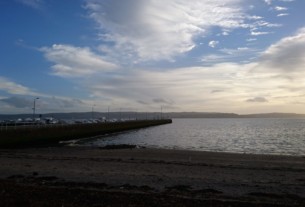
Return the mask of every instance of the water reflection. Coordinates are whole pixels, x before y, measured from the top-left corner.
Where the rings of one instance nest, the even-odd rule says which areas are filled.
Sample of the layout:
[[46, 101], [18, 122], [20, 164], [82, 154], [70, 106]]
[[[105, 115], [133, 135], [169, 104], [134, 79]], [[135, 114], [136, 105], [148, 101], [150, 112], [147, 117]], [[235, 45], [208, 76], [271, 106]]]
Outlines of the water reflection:
[[109, 144], [132, 144], [150, 147], [160, 148], [181, 149], [208, 151], [233, 152], [244, 153], [267, 154], [304, 155], [305, 155], [305, 119], [174, 119], [172, 124], [165, 125], [143, 129], [95, 139], [86, 141], [83, 145], [103, 146]]

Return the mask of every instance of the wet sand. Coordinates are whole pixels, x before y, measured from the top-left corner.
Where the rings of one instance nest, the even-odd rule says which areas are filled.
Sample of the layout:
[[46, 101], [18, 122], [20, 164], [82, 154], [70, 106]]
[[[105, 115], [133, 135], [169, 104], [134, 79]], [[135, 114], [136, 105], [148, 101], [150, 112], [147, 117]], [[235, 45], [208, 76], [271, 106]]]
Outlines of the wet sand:
[[7, 206], [204, 206], [305, 206], [305, 157], [238, 154], [173, 150], [151, 149], [108, 149], [77, 147], [56, 147], [54, 148], [20, 149], [0, 150], [0, 206]]

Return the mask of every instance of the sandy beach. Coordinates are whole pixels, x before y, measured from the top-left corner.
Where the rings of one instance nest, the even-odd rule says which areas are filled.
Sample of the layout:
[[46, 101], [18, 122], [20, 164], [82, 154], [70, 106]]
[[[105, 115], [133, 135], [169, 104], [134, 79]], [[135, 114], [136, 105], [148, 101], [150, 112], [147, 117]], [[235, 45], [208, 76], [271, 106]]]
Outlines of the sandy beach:
[[191, 151], [138, 148], [130, 149], [109, 149], [78, 147], [56, 147], [52, 148], [22, 149], [0, 149], [0, 183], [1, 187], [0, 202], [1, 206], [204, 206], [305, 206], [305, 157], [266, 155], [255, 155]]

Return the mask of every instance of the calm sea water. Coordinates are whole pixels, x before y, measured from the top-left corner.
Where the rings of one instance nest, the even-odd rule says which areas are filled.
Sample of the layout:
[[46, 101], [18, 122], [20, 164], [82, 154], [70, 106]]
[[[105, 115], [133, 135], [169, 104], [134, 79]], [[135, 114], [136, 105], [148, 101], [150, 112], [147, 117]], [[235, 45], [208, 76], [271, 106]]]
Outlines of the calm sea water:
[[252, 119], [174, 119], [172, 124], [165, 125], [147, 128], [109, 136], [104, 136], [100, 138], [88, 140], [81, 145], [92, 146], [102, 146], [110, 144], [133, 144], [147, 147], [173, 149], [182, 149], [202, 151], [233, 152], [240, 153], [263, 154], [303, 155], [305, 155], [305, 119], [264, 119], [254, 118]]

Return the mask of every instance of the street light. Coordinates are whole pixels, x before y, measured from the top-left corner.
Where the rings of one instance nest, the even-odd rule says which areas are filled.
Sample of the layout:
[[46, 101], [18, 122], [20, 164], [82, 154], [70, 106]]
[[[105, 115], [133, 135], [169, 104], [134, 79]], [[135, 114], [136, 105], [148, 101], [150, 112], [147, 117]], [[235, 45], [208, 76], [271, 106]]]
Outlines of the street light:
[[118, 121], [122, 121], [122, 108], [120, 108], [120, 120]]
[[93, 121], [93, 116], [95, 103], [92, 107], [92, 111], [91, 118]]
[[163, 119], [163, 106], [161, 104], [161, 111], [160, 118]]
[[33, 106], [33, 122], [35, 117], [36, 104], [36, 100], [40, 99], [38, 97], [34, 99]]

